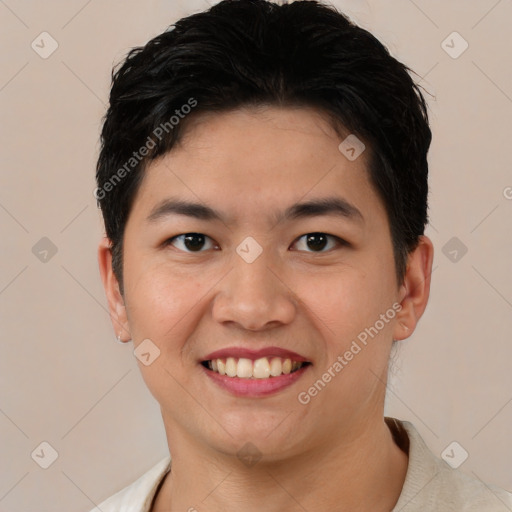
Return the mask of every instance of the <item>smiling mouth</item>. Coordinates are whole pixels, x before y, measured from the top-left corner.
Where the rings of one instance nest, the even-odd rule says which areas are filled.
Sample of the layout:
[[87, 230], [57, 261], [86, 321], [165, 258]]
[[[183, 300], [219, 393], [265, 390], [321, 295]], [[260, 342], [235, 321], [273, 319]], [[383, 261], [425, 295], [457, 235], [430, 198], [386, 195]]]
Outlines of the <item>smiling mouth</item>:
[[298, 361], [294, 361], [289, 358], [276, 357], [264, 357], [259, 359], [253, 360], [246, 358], [239, 358], [231, 357], [208, 360], [201, 363], [204, 367], [213, 372], [230, 377], [236, 377], [242, 379], [268, 379], [296, 372], [303, 367], [311, 364], [310, 362]]

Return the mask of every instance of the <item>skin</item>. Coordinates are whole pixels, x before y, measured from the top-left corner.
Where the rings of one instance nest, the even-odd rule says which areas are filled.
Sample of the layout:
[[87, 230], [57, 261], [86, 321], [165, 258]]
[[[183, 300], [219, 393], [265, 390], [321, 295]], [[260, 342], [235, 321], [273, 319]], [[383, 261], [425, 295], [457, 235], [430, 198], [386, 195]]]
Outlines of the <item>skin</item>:
[[[160, 405], [172, 461], [172, 471], [164, 480], [151, 511], [233, 511], [390, 511], [398, 500], [407, 470], [407, 455], [396, 446], [383, 419], [388, 362], [393, 341], [410, 337], [428, 302], [434, 246], [425, 235], [409, 257], [404, 283], [397, 283], [389, 226], [384, 206], [369, 181], [366, 169], [366, 152], [351, 162], [338, 149], [341, 140], [320, 112], [311, 109], [270, 107], [199, 116], [187, 129], [185, 138], [169, 153], [149, 166], [126, 224], [124, 251], [124, 298], [113, 273], [108, 239], [103, 239], [99, 248], [99, 264], [115, 331], [136, 347], [148, 337], [160, 349], [160, 355], [149, 367], [136, 360], [149, 389]], [[270, 397], [236, 397], [212, 383], [198, 362], [211, 352], [225, 347], [245, 346], [257, 349], [272, 345], [296, 351], [313, 363], [295, 384]], [[372, 325], [397, 302], [401, 311], [305, 406], [296, 399], [299, 392], [307, 390], [351, 344], [364, 329]], [[363, 222], [330, 215], [276, 222], [275, 215], [296, 203], [335, 195], [344, 198], [362, 212]], [[170, 196], [207, 205], [223, 213], [225, 221], [206, 221], [173, 214], [150, 224], [146, 219], [156, 204]], [[253, 263], [246, 263], [235, 250], [248, 235], [254, 238], [264, 250]], [[201, 233], [208, 236], [201, 252], [195, 252], [178, 240], [165, 246], [164, 241], [184, 233]], [[332, 238], [324, 249], [306, 244], [305, 234], [321, 232], [342, 238], [350, 245], [339, 245]], [[255, 445], [263, 457], [250, 468], [235, 455], [248, 441]]]

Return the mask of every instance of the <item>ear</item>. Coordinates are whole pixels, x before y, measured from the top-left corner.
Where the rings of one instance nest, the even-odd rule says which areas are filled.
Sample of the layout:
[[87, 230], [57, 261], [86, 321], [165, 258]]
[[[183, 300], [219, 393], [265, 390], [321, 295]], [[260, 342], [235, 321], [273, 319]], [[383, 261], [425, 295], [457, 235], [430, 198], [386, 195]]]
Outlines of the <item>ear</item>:
[[119, 284], [112, 267], [112, 257], [110, 240], [105, 236], [101, 241], [98, 248], [98, 260], [101, 277], [107, 298], [111, 320], [116, 336], [122, 341], [129, 341], [131, 337], [129, 327], [124, 299], [120, 292]]
[[394, 329], [393, 340], [402, 340], [407, 338], [413, 333], [419, 320], [423, 314], [427, 305], [430, 292], [431, 277], [434, 249], [431, 240], [426, 236], [421, 236], [417, 248], [409, 254], [406, 271], [403, 283], [400, 288], [400, 298], [401, 309], [396, 316], [397, 320]]

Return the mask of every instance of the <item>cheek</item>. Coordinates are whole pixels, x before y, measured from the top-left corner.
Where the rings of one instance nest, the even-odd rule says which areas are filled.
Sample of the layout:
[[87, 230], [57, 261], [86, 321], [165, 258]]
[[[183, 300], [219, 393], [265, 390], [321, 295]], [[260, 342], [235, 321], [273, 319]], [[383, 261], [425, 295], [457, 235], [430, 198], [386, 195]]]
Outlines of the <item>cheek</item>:
[[384, 393], [382, 383], [388, 363], [392, 334], [392, 329], [396, 313], [392, 306], [393, 298], [387, 275], [389, 269], [383, 264], [375, 265], [373, 269], [369, 264], [363, 269], [352, 269], [315, 279], [315, 285], [303, 283], [301, 290], [306, 312], [310, 311], [309, 317], [315, 328], [321, 335], [318, 341], [324, 345], [317, 353], [319, 359], [314, 381], [310, 383], [314, 387], [318, 379], [329, 382], [319, 395], [318, 402], [341, 405], [332, 409], [333, 416], [342, 418], [347, 410], [355, 411], [361, 408], [361, 404], [374, 399]]
[[158, 347], [159, 355], [150, 365], [138, 364], [143, 378], [150, 392], [160, 404], [164, 403], [175, 408], [181, 408], [186, 398], [182, 386], [186, 386], [189, 376], [184, 367], [187, 357], [184, 353], [184, 348], [200, 317], [204, 312], [201, 307], [201, 300], [208, 288], [208, 279], [199, 279], [194, 275], [185, 275], [171, 268], [168, 263], [152, 263], [147, 259], [132, 257], [131, 261], [126, 260], [125, 287], [128, 319], [135, 350], [143, 340], [149, 339]]
[[[360, 337], [364, 342], [366, 333], [368, 339], [388, 337], [393, 325], [393, 315], [388, 315], [384, 323], [379, 319], [391, 308], [393, 301], [394, 274], [390, 271], [386, 262], [376, 258], [373, 262], [369, 261], [356, 268], [352, 267], [323, 275], [307, 276], [297, 279], [295, 288], [298, 297], [305, 307], [304, 312], [310, 316], [310, 320], [323, 335], [325, 345], [324, 349], [331, 360], [348, 349], [353, 341]], [[378, 334], [373, 328], [377, 322]]]
[[306, 275], [301, 280], [297, 280], [297, 295], [314, 316], [332, 331], [330, 337], [339, 334], [350, 332], [358, 325], [370, 306], [371, 294], [373, 287], [370, 282], [370, 276], [364, 270], [353, 268], [342, 268], [322, 275], [318, 274], [313, 277]]
[[194, 275], [177, 272], [167, 264], [152, 264], [148, 261], [140, 259], [138, 264], [127, 261], [125, 286], [128, 317], [132, 334], [157, 340], [165, 341], [167, 335], [178, 327], [184, 318], [189, 315], [193, 316], [193, 310], [199, 303], [204, 294], [204, 290], [207, 280], [199, 279]]

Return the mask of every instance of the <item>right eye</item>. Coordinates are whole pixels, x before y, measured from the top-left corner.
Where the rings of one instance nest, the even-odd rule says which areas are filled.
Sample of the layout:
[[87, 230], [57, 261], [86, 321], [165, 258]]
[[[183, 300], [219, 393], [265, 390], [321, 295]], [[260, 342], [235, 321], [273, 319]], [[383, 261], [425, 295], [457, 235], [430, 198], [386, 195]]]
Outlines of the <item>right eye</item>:
[[167, 240], [164, 244], [166, 245], [172, 245], [182, 251], [187, 252], [204, 252], [203, 250], [206, 240], [210, 240], [210, 246], [205, 249], [211, 249], [217, 247], [213, 242], [211, 238], [206, 235], [199, 233], [186, 233], [179, 235], [175, 236]]

